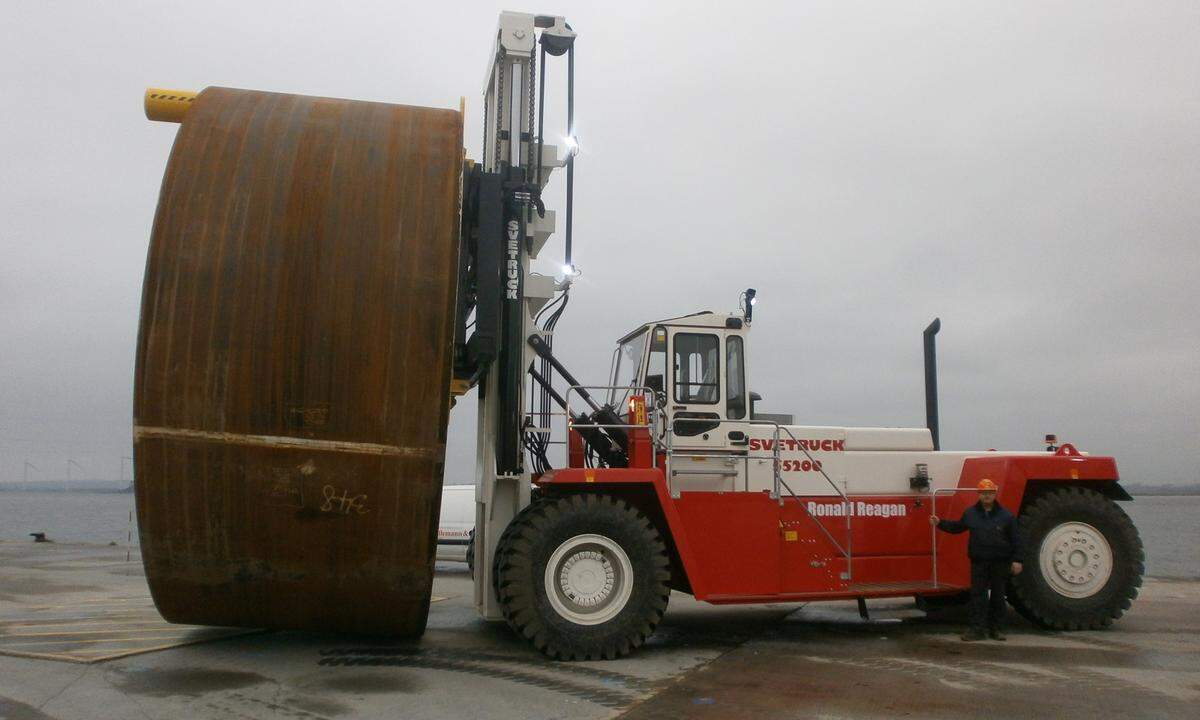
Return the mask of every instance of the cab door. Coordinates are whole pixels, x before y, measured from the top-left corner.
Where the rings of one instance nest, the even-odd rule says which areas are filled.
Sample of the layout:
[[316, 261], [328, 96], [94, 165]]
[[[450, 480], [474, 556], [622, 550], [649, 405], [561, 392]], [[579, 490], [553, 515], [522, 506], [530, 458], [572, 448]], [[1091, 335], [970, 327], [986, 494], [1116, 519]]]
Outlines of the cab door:
[[721, 363], [723, 332], [717, 328], [671, 328], [670, 333], [670, 384], [667, 400], [671, 421], [672, 443], [675, 448], [704, 450], [723, 449], [726, 444], [721, 434], [723, 385], [721, 375]]
[[[746, 418], [744, 367], [741, 349], [742, 338], [721, 328], [690, 327], [670, 329], [668, 360], [667, 417], [672, 451], [669, 466], [672, 493], [694, 491], [707, 492], [744, 490], [746, 478], [746, 433], [741, 424], [725, 421]], [[737, 356], [732, 364], [728, 363], [729, 339], [732, 335]], [[728, 402], [728, 392], [732, 388], [741, 394], [741, 404]], [[730, 370], [736, 371], [733, 384], [728, 376]]]

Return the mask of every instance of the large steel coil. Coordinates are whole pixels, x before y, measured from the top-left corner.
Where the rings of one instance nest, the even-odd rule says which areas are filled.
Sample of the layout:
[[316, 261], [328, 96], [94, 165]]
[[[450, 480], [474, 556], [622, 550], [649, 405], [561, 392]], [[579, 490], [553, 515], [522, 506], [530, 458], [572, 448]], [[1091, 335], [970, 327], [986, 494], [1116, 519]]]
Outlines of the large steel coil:
[[336, 631], [411, 636], [423, 632], [429, 607], [447, 423], [462, 165], [462, 115], [455, 111], [209, 87], [188, 103], [164, 176], [146, 264], [137, 355], [134, 406], [136, 500], [143, 562], [154, 601], [165, 619], [179, 623]]

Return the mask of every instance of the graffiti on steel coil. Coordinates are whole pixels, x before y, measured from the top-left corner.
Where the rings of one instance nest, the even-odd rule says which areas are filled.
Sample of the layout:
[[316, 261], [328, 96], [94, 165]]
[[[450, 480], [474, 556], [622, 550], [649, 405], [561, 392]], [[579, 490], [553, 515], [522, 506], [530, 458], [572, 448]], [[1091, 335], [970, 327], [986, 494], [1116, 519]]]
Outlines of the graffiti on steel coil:
[[325, 485], [322, 489], [324, 501], [319, 509], [323, 512], [346, 515], [353, 513], [360, 515], [368, 513], [370, 509], [366, 506], [367, 494], [350, 495], [348, 491], [343, 489], [338, 496], [338, 489], [331, 485]]

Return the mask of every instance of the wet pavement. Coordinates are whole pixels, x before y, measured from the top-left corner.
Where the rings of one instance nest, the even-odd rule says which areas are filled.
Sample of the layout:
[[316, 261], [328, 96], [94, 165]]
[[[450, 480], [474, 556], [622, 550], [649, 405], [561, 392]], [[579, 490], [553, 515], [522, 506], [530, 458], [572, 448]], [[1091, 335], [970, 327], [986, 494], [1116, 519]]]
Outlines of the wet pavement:
[[[352, 718], [686, 718], [1067, 717], [1193, 717], [1200, 702], [1200, 582], [1150, 580], [1132, 612], [1105, 632], [1043, 633], [1014, 617], [1009, 642], [960, 643], [961, 609], [926, 616], [904, 601], [871, 602], [872, 621], [862, 622], [853, 603], [713, 607], [676, 593], [663, 625], [643, 650], [614, 662], [554, 663], [543, 660], [505, 627], [479, 621], [471, 604], [471, 581], [463, 565], [439, 563], [428, 632], [419, 644], [384, 644], [348, 637], [293, 633], [222, 634], [229, 631], [168, 626], [147, 609], [147, 593], [136, 555], [126, 563], [124, 548], [0, 543], [0, 718]], [[30, 647], [65, 657], [31, 657]]]
[[966, 614], [959, 610], [926, 617], [899, 604], [879, 604], [870, 623], [856, 622], [849, 605], [812, 605], [792, 614], [763, 637], [755, 638], [690, 674], [625, 715], [629, 718], [704, 717], [736, 718], [807, 717], [838, 718], [959, 718], [968, 717], [1043, 718], [1072, 717], [1197, 718], [1200, 694], [1200, 583], [1148, 581], [1141, 600], [1112, 629], [1098, 632], [1050, 633], [1036, 630], [1023, 620], [1013, 617], [1007, 642], [964, 643], [957, 637]]

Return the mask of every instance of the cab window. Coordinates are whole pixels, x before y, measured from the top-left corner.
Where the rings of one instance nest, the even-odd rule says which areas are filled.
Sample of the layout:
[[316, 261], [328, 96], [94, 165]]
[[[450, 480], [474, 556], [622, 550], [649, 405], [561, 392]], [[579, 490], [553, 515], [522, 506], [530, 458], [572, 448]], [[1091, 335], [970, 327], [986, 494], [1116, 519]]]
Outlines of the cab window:
[[648, 333], [644, 331], [619, 345], [615, 358], [611, 381], [612, 388], [609, 393], [609, 404], [614, 407], [624, 407], [631, 388], [636, 384], [638, 375], [647, 341]]
[[650, 345], [650, 351], [644, 384], [656, 393], [665, 393], [665, 387], [667, 347], [667, 332], [665, 327], [659, 326], [654, 329]]
[[726, 387], [727, 419], [743, 419], [746, 415], [746, 398], [743, 341], [741, 336], [731, 335], [726, 339]]
[[676, 402], [687, 404], [716, 404], [719, 400], [719, 337], [713, 334], [687, 333], [679, 333], [674, 336], [674, 397]]

